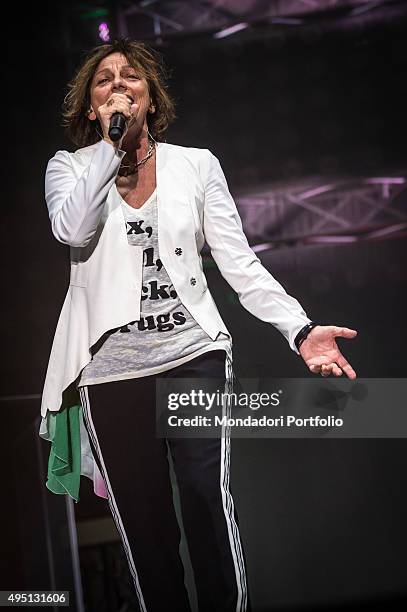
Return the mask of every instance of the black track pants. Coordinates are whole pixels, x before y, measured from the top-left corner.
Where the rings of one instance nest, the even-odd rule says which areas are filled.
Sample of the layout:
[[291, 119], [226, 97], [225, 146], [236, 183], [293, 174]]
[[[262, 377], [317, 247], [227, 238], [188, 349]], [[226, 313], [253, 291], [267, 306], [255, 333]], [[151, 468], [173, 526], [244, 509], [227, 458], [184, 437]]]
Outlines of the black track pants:
[[179, 490], [182, 518], [194, 575], [200, 612], [249, 612], [244, 555], [239, 534], [237, 517], [229, 487], [230, 457], [230, 438], [157, 438], [155, 430], [155, 383], [157, 377], [210, 378], [225, 379], [225, 351], [208, 352], [182, 365], [157, 375], [81, 387], [80, 393], [85, 425], [108, 492], [110, 508], [123, 542], [137, 593], [141, 612], [190, 612], [190, 604], [184, 582], [184, 570], [179, 553], [180, 531], [174, 508], [167, 453], [171, 452]]

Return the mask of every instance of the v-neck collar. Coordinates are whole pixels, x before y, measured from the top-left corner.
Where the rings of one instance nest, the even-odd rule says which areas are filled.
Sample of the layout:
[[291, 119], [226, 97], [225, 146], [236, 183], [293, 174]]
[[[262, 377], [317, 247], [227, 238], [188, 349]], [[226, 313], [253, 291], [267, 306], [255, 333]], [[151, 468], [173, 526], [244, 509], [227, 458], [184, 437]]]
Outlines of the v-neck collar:
[[137, 212], [143, 210], [150, 205], [155, 198], [157, 193], [157, 186], [152, 193], [147, 199], [141, 206], [136, 208], [127, 203], [122, 197], [119, 192], [115, 183], [114, 182], [114, 187], [116, 195], [119, 199], [121, 204], [125, 210], [137, 214]]

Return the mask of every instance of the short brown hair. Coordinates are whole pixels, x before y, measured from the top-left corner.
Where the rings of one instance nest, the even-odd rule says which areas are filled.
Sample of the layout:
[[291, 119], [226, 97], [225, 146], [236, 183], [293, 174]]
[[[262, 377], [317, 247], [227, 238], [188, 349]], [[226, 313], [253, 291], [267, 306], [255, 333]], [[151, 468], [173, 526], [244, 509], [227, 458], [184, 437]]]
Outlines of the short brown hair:
[[153, 137], [158, 140], [162, 138], [168, 126], [175, 118], [174, 102], [167, 90], [168, 73], [160, 53], [141, 42], [127, 39], [118, 39], [111, 43], [100, 45], [93, 48], [88, 54], [72, 80], [68, 85], [69, 90], [64, 100], [62, 113], [63, 125], [66, 129], [71, 140], [79, 147], [83, 147], [96, 143], [101, 137], [97, 130], [101, 131], [99, 121], [90, 121], [87, 116], [90, 105], [90, 86], [97, 67], [102, 59], [113, 53], [120, 52], [125, 56], [131, 66], [135, 68], [147, 81], [151, 98], [155, 108], [155, 113], [148, 113], [148, 127]]

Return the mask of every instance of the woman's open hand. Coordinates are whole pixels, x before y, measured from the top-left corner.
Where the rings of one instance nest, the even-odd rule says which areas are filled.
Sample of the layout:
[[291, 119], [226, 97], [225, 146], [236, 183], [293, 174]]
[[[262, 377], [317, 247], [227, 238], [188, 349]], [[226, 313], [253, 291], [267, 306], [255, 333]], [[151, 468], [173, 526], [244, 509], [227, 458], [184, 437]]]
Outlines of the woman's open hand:
[[301, 344], [299, 350], [301, 356], [312, 373], [328, 377], [331, 373], [335, 376], [341, 376], [343, 372], [351, 379], [356, 379], [356, 373], [340, 351], [335, 340], [336, 337], [353, 338], [357, 335], [357, 331], [349, 328], [329, 325], [329, 326], [316, 325], [310, 332], [306, 338]]

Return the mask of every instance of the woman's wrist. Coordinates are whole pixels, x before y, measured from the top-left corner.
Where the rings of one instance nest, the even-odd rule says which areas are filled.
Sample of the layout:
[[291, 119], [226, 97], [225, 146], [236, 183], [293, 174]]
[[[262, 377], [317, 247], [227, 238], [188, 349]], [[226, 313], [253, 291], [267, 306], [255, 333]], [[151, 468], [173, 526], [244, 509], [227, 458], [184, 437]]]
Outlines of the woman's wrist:
[[312, 321], [311, 321], [302, 328], [301, 329], [296, 336], [294, 340], [294, 343], [298, 351], [301, 345], [306, 339], [313, 328], [320, 324], [319, 323]]
[[114, 141], [114, 142], [107, 136], [102, 139], [116, 149], [120, 149], [120, 147], [122, 140]]

